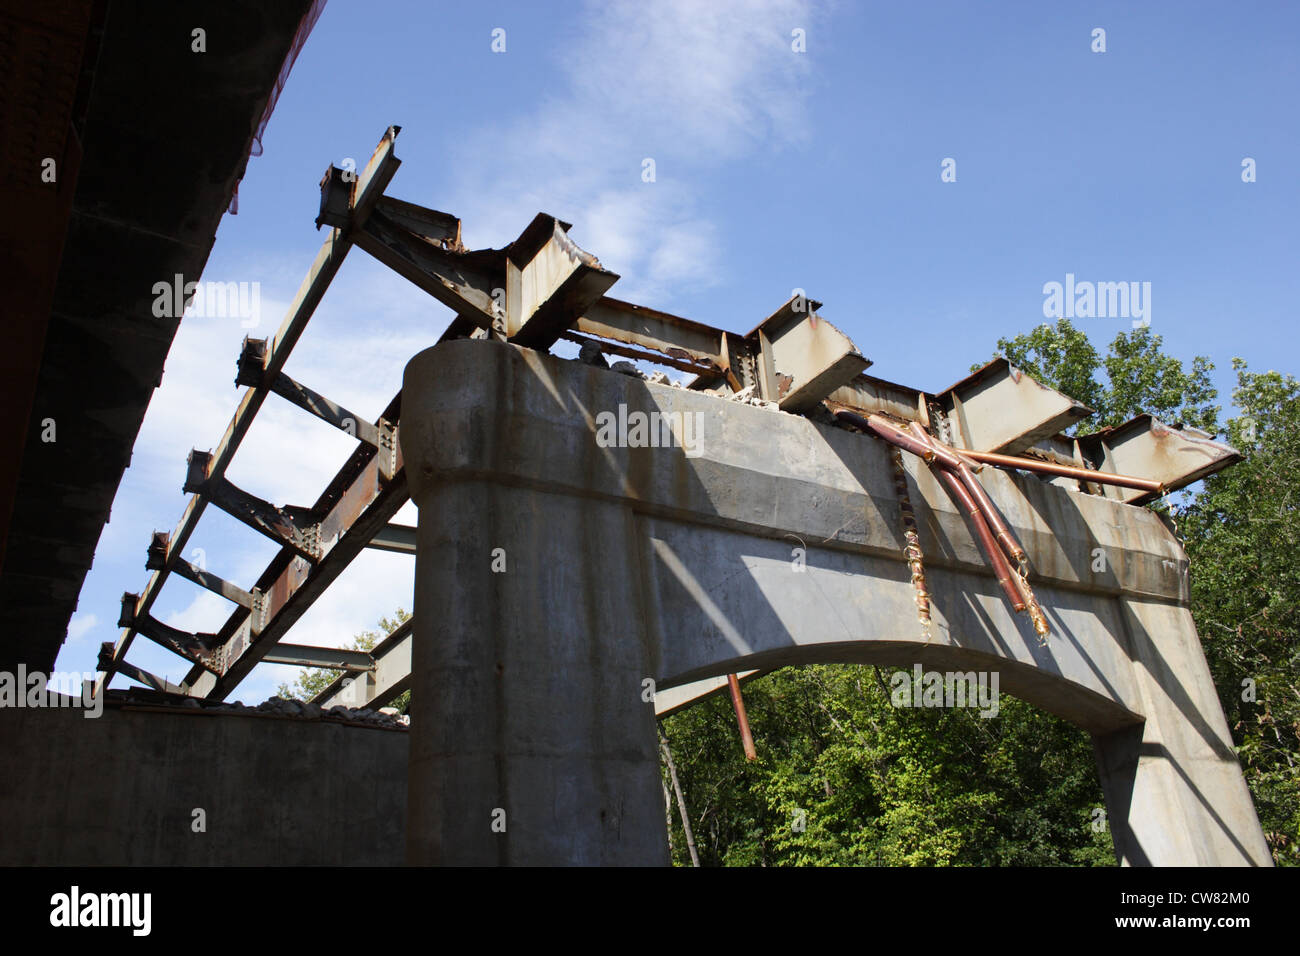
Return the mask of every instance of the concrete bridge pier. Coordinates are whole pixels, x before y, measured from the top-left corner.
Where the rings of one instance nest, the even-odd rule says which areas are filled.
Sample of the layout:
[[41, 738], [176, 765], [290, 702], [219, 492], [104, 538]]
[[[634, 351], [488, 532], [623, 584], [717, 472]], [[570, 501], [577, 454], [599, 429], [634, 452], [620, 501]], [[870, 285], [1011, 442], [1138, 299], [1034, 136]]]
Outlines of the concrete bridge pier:
[[[1026, 618], [1010, 610], [961, 514], [924, 464], [907, 459], [907, 485], [922, 544], [933, 620], [927, 633], [918, 624], [915, 596], [903, 554], [898, 494], [888, 452], [879, 442], [797, 416], [658, 384], [498, 342], [454, 339], [418, 354], [405, 369], [400, 439], [407, 477], [418, 512], [408, 817], [408, 861], [443, 864], [662, 864], [668, 861], [653, 704], [642, 691], [649, 677], [660, 690], [733, 672], [828, 662], [999, 674], [1000, 689], [1066, 719], [1093, 736], [1117, 858], [1136, 865], [1271, 865], [1271, 861], [1187, 605], [1186, 557], [1174, 535], [1147, 509], [988, 467], [979, 479], [1028, 553], [1034, 587], [1054, 632], [1043, 646]], [[690, 429], [673, 442], [598, 441], [601, 416], [627, 421], [652, 411]]]
[[[409, 772], [408, 863], [450, 865], [591, 865], [668, 864], [653, 698], [641, 683], [655, 673], [634, 591], [642, 575], [629, 563], [627, 507], [451, 471], [453, 462], [439, 460], [441, 418], [413, 417], [402, 433], [415, 501], [419, 509], [412, 667], [413, 718]], [[464, 437], [484, 455], [523, 444], [488, 407], [470, 413], [483, 431]], [[418, 432], [430, 445], [411, 440]]]

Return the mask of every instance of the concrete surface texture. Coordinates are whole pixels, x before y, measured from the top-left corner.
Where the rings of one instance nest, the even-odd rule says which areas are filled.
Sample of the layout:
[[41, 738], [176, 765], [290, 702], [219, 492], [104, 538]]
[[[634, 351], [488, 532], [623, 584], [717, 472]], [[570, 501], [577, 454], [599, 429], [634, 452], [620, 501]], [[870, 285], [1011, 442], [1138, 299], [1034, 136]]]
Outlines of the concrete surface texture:
[[[907, 459], [909, 492], [920, 530], [934, 618], [928, 636], [918, 622], [888, 451], [879, 441], [799, 417], [493, 342], [458, 339], [421, 352], [406, 367], [400, 440], [413, 499], [419, 507], [412, 687], [418, 710], [411, 732], [407, 843], [411, 863], [539, 864], [656, 864], [668, 861], [653, 708], [644, 691], [647, 678], [661, 688], [735, 671], [823, 661], [998, 673], [1002, 689], [1061, 716], [1093, 735], [1116, 853], [1124, 864], [1270, 865], [1270, 858], [1187, 607], [1186, 557], [1171, 533], [1151, 511], [987, 467], [979, 478], [1029, 553], [1032, 583], [1055, 633], [1041, 646], [1026, 616], [1012, 614], [958, 510], [923, 463]], [[666, 448], [624, 428], [622, 448], [599, 428], [611, 418], [635, 422], [635, 413], [668, 413], [678, 436]]]
[[79, 708], [7, 709], [0, 716], [0, 827], [0, 865], [85, 866], [112, 865], [400, 865], [404, 858], [407, 733], [313, 720], [177, 709], [167, 712], [106, 707], [99, 718], [87, 718]]

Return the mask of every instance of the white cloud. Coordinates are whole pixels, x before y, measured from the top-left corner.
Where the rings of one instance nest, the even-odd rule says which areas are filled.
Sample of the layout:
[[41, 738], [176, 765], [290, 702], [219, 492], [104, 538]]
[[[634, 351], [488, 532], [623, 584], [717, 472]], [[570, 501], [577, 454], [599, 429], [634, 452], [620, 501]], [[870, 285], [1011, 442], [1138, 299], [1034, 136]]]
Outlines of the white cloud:
[[81, 642], [90, 631], [95, 627], [98, 622], [97, 616], [92, 613], [74, 614], [69, 623], [67, 631], [68, 641], [75, 643]]
[[[513, 239], [539, 209], [574, 223], [573, 238], [622, 277], [612, 294], [663, 307], [674, 289], [710, 286], [725, 258], [718, 246], [718, 230], [699, 213], [703, 178], [756, 152], [784, 148], [804, 140], [804, 110], [811, 71], [809, 55], [791, 51], [791, 30], [800, 27], [810, 32], [823, 15], [805, 0], [764, 0], [711, 4], [677, 0], [652, 4], [625, 2], [589, 4], [579, 35], [555, 48], [560, 69], [553, 93], [511, 124], [485, 128], [465, 138], [454, 166], [465, 170], [447, 205], [464, 218], [467, 243], [499, 246]], [[642, 161], [655, 159], [656, 181], [642, 182]]]

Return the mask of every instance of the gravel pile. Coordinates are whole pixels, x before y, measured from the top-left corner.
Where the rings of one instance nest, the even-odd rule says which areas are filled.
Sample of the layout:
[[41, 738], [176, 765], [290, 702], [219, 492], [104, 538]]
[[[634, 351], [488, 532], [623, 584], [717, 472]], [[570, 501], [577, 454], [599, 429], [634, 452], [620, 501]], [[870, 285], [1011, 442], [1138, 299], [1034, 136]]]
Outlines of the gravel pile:
[[330, 719], [396, 729], [409, 729], [409, 716], [401, 714], [393, 707], [383, 707], [378, 709], [364, 708], [351, 708], [340, 705], [324, 708], [315, 703], [274, 696], [252, 708], [239, 701], [214, 705], [202, 703], [197, 699], [189, 698], [180, 703], [180, 707], [227, 713], [256, 713], [312, 720], [326, 720]]

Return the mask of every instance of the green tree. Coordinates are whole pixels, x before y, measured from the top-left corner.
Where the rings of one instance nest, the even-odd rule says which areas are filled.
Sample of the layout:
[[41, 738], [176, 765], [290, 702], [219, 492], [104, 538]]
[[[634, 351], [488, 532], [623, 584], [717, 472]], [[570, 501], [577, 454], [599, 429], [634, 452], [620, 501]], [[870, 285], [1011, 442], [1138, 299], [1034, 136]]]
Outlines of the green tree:
[[[885, 675], [868, 666], [820, 665], [782, 670], [745, 684], [745, 698], [760, 757], [748, 764], [741, 753], [729, 699], [717, 697], [665, 719], [703, 865], [1114, 865], [1108, 832], [1092, 825], [1102, 798], [1086, 733], [1003, 694], [1000, 713], [989, 720], [968, 709], [895, 708]], [[685, 865], [688, 857], [679, 818], [673, 817], [674, 862]]]
[[1300, 511], [1294, 477], [1300, 473], [1300, 381], [1277, 372], [1251, 373], [1241, 359], [1232, 360], [1238, 381], [1232, 397], [1242, 414], [1228, 422], [1228, 438], [1245, 456], [1241, 463], [1206, 479], [1191, 503], [1180, 511], [1180, 523], [1189, 557], [1193, 615], [1270, 848], [1278, 865], [1300, 865], [1300, 668]]
[[[1241, 414], [1228, 420], [1225, 429], [1229, 442], [1243, 452], [1245, 460], [1206, 479], [1193, 495], [1187, 495], [1170, 510], [1189, 556], [1193, 616], [1274, 860], [1280, 865], [1300, 865], [1300, 635], [1300, 518], [1293, 476], [1300, 472], [1300, 382], [1276, 372], [1251, 373], [1242, 359], [1232, 359], [1238, 380], [1232, 397]], [[1208, 378], [1213, 366], [1206, 357], [1196, 357], [1189, 367], [1162, 352], [1162, 339], [1144, 328], [1117, 335], [1103, 360], [1067, 319], [1010, 339], [999, 339], [998, 349], [1033, 377], [1068, 394], [1090, 382], [1087, 403], [1099, 412], [1092, 429], [1117, 424], [1144, 410], [1216, 433], [1220, 407], [1212, 404], [1217, 395]]]
[[[286, 699], [310, 700], [326, 689], [338, 676], [339, 672], [329, 668], [303, 668], [290, 684], [280, 683], [277, 693], [279, 697]], [[359, 632], [345, 649], [351, 650], [370, 651], [386, 636], [410, 618], [410, 614], [399, 607], [391, 618], [382, 615], [377, 624], [377, 629]], [[396, 708], [402, 713], [407, 713], [411, 692], [405, 691], [388, 705]]]

